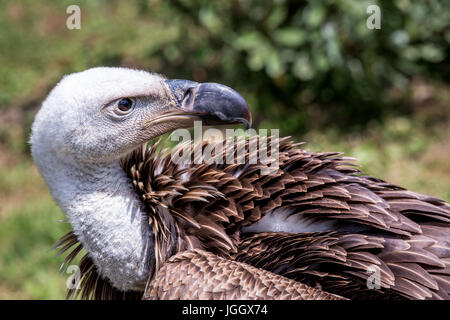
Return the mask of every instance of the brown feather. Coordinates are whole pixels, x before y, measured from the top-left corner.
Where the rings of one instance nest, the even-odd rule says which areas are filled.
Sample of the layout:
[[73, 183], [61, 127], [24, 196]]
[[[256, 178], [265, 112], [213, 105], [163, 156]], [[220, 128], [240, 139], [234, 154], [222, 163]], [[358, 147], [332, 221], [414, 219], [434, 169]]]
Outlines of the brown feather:
[[223, 299], [256, 300], [265, 299], [288, 300], [343, 300], [344, 298], [308, 286], [270, 272], [263, 269], [259, 269], [243, 263], [219, 257], [208, 252], [196, 249], [192, 251], [185, 251], [171, 257], [159, 271], [144, 293], [143, 298], [147, 300], [168, 299], [206, 299], [210, 300]]
[[[247, 162], [256, 155], [249, 153], [249, 145], [257, 139], [253, 137], [240, 144], [246, 151], [244, 164], [219, 164], [202, 162], [198, 164], [174, 164], [163, 145], [159, 142], [139, 148], [122, 160], [121, 165], [129, 177], [144, 205], [155, 235], [156, 273], [149, 275], [149, 287], [154, 277], [173, 256], [184, 250], [202, 249], [216, 255], [220, 259], [237, 260], [311, 286], [319, 285], [325, 290], [348, 298], [425, 299], [441, 299], [449, 296], [450, 232], [450, 205], [439, 199], [409, 191], [376, 178], [364, 176], [351, 158], [342, 157], [339, 153], [314, 153], [299, 149], [290, 140], [279, 139], [279, 168], [273, 175], [260, 175], [260, 169], [270, 166], [259, 162], [252, 164]], [[269, 212], [278, 208], [293, 208], [293, 214], [315, 221], [333, 221], [336, 227], [328, 232], [297, 234], [263, 233], [251, 235], [241, 233], [241, 228], [261, 219]], [[127, 293], [118, 292], [96, 273], [95, 269], [87, 256], [83, 260], [83, 281], [82, 298], [128, 297]], [[381, 274], [381, 289], [367, 289], [366, 281], [369, 275], [366, 271], [372, 265], [379, 266]], [[64, 237], [59, 243], [60, 251], [67, 251], [78, 242], [73, 234]], [[228, 146], [230, 141], [223, 141], [223, 159], [236, 157], [236, 151]], [[267, 151], [273, 138], [269, 137], [266, 143], [259, 146], [259, 151]], [[79, 248], [68, 255], [65, 265], [80, 252]], [[198, 297], [218, 298], [224, 294], [204, 295]], [[196, 146], [190, 146], [191, 160]], [[175, 289], [174, 295], [181, 295], [183, 290]], [[207, 142], [201, 148], [214, 147]], [[247, 278], [234, 280], [247, 282]]]

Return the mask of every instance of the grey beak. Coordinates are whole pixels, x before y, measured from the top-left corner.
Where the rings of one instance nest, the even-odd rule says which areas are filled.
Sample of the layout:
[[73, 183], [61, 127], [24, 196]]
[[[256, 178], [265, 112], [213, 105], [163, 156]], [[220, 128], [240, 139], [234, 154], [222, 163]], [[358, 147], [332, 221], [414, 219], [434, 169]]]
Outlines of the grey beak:
[[175, 80], [166, 80], [166, 83], [172, 92], [178, 103], [180, 108], [188, 112], [197, 114], [207, 125], [215, 125], [243, 123], [247, 129], [251, 127], [252, 118], [249, 108], [244, 98], [234, 90], [227, 86], [215, 83], [199, 83], [191, 81], [174, 79]]

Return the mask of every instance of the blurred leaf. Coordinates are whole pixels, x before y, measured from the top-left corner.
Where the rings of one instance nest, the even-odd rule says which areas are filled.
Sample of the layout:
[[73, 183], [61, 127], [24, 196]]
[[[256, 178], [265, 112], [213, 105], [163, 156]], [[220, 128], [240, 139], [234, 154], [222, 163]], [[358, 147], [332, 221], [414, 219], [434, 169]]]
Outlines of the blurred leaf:
[[422, 58], [433, 63], [440, 62], [444, 59], [445, 55], [442, 49], [437, 46], [433, 44], [426, 44], [422, 46], [421, 50], [421, 54]]
[[280, 5], [275, 7], [275, 8], [270, 14], [265, 23], [269, 30], [275, 29], [276, 28], [283, 22], [287, 15], [287, 11], [286, 7]]
[[273, 37], [275, 41], [279, 44], [283, 46], [292, 47], [297, 47], [301, 45], [305, 42], [306, 38], [306, 33], [296, 28], [284, 28], [275, 31]]
[[265, 62], [266, 68], [266, 72], [267, 72], [269, 76], [274, 77], [274, 78], [280, 76], [284, 71], [284, 66], [277, 52], [272, 50], [266, 57]]
[[238, 36], [234, 42], [234, 45], [237, 49], [246, 50], [260, 47], [264, 42], [264, 40], [260, 33], [259, 33], [255, 31], [249, 31], [251, 32], [246, 32], [241, 35]]
[[323, 21], [325, 17], [325, 10], [324, 6], [320, 5], [317, 5], [317, 1], [316, 3], [312, 2], [315, 4], [311, 4], [304, 9], [303, 14], [303, 21], [308, 27], [313, 28], [318, 27]]
[[303, 80], [308, 80], [315, 76], [315, 71], [308, 56], [305, 54], [300, 54], [297, 58], [294, 64], [293, 69], [294, 74], [300, 79]]

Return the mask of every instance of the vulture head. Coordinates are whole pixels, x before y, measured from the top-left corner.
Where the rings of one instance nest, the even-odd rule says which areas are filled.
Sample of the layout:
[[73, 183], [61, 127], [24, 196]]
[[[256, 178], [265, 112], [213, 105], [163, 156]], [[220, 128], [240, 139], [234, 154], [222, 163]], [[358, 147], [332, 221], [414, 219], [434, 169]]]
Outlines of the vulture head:
[[249, 125], [251, 118], [247, 103], [237, 92], [226, 86], [214, 83], [200, 83], [184, 80], [169, 80], [157, 74], [123, 68], [100, 67], [65, 76], [49, 94], [35, 118], [30, 139], [32, 155], [53, 196], [66, 215], [76, 234], [101, 274], [109, 279], [114, 287], [125, 291], [142, 289], [152, 268], [153, 245], [150, 225], [130, 182], [120, 167], [119, 160], [144, 143], [163, 134], [179, 128], [187, 128], [193, 125], [194, 120], [202, 120], [205, 125], [243, 123]]
[[[44, 150], [49, 153], [49, 157], [57, 157], [62, 161], [86, 163], [107, 163], [119, 158], [145, 142], [175, 129], [192, 127], [194, 120], [202, 120], [205, 125], [243, 122], [248, 126], [250, 119], [249, 109], [244, 99], [234, 90], [224, 85], [213, 83], [200, 83], [184, 80], [168, 80], [161, 76], [143, 71], [120, 68], [99, 67], [64, 77], [45, 100], [33, 126], [33, 152]], [[38, 156], [37, 161], [42, 159]]]

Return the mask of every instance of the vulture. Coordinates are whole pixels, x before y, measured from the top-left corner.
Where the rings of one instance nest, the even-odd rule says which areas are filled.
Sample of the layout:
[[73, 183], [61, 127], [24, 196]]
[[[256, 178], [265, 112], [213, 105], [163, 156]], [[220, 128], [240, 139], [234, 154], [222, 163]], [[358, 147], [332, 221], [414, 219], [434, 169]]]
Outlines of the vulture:
[[[251, 136], [239, 141], [241, 162], [206, 161], [203, 151], [212, 150], [213, 159], [223, 156], [237, 157], [236, 138], [180, 144], [170, 148], [158, 137], [181, 128], [191, 128], [196, 120], [210, 126], [252, 123], [247, 102], [235, 90], [220, 84], [168, 79], [158, 74], [126, 68], [98, 67], [64, 77], [48, 95], [33, 122], [30, 140], [32, 156], [53, 197], [66, 216], [73, 229], [57, 242], [58, 253], [67, 254], [61, 268], [68, 267], [78, 256], [81, 275], [80, 288], [68, 289], [68, 297], [87, 299], [422, 299], [450, 299], [450, 204], [437, 198], [417, 193], [364, 174], [353, 159], [334, 152], [317, 153], [304, 150], [289, 138]], [[273, 144], [278, 147], [277, 165], [257, 159], [260, 152], [269, 150]], [[184, 153], [183, 161], [172, 161], [172, 151]]]

